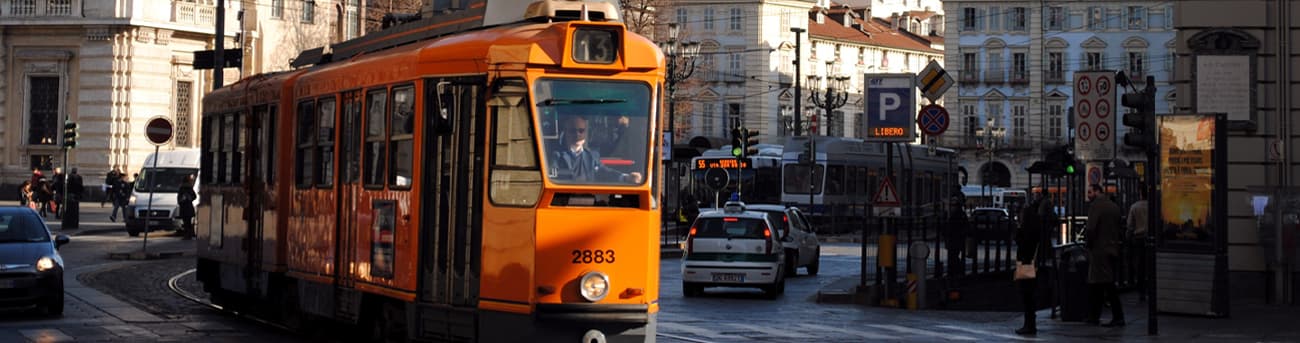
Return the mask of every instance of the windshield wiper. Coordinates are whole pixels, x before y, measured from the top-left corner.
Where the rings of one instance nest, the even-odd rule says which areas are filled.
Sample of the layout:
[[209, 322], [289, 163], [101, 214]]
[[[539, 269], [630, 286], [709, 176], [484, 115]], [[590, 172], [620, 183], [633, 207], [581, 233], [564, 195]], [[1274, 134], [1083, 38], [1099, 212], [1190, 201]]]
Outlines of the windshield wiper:
[[623, 103], [627, 100], [619, 99], [561, 99], [551, 98], [539, 102], [536, 106], [548, 106], [565, 105], [576, 104], [580, 105], [595, 104], [600, 104]]

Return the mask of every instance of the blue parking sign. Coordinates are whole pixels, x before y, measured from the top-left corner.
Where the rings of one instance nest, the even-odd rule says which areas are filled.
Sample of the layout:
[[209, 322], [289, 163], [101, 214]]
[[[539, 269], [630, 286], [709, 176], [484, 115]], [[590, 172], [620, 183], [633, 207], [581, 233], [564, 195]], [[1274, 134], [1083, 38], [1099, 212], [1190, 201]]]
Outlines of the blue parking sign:
[[866, 141], [877, 142], [911, 142], [916, 140], [915, 126], [916, 110], [916, 98], [915, 75], [906, 73], [899, 74], [868, 74], [864, 76], [867, 101], [865, 103], [864, 115], [865, 119], [864, 123], [859, 123], [861, 132]]

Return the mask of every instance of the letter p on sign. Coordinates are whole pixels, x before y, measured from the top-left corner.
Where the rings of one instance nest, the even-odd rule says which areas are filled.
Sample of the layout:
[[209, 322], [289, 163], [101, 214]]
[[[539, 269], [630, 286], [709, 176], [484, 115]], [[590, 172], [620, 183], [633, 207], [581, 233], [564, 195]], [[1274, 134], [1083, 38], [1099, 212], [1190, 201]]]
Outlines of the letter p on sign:
[[880, 105], [878, 111], [880, 120], [886, 120], [886, 116], [887, 112], [899, 109], [901, 106], [901, 99], [898, 94], [890, 93], [880, 93]]

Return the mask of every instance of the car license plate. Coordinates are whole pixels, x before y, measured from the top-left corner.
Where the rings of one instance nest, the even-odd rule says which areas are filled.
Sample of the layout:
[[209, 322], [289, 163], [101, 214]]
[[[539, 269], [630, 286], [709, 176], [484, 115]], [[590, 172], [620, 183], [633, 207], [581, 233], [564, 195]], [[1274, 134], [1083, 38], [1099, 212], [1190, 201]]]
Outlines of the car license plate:
[[18, 285], [17, 284], [16, 280], [8, 279], [10, 280], [0, 280], [0, 289], [5, 289], [14, 288]]
[[713, 273], [712, 276], [714, 282], [744, 282], [745, 274], [735, 273]]
[[160, 220], [151, 220], [150, 223], [152, 225], [165, 225], [167, 222], [168, 221]]

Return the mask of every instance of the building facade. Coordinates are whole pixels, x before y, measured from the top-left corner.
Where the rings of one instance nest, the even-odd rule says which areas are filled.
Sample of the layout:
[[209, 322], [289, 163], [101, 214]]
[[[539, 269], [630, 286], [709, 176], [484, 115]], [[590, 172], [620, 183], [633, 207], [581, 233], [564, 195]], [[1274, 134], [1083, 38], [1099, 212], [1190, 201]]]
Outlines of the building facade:
[[[1300, 260], [1296, 250], [1300, 243], [1296, 219], [1300, 214], [1300, 197], [1296, 196], [1300, 171], [1297, 167], [1297, 132], [1295, 119], [1300, 111], [1294, 99], [1300, 98], [1300, 81], [1295, 66], [1300, 65], [1294, 33], [1300, 26], [1294, 18], [1300, 17], [1300, 0], [1247, 0], [1228, 2], [1197, 0], [1177, 1], [1174, 26], [1178, 32], [1175, 42], [1177, 59], [1173, 82], [1181, 96], [1175, 98], [1176, 113], [1225, 112], [1228, 122], [1227, 169], [1214, 171], [1227, 173], [1226, 205], [1215, 209], [1214, 216], [1227, 216], [1227, 227], [1215, 231], [1226, 236], [1226, 258], [1231, 300], [1269, 301], [1276, 304], [1296, 305], [1295, 295], [1300, 289], [1295, 281]], [[1230, 79], [1240, 80], [1232, 83], [1222, 82]]]
[[[948, 14], [945, 26], [947, 70], [957, 78], [958, 86], [948, 91], [944, 96], [953, 124], [940, 140], [941, 145], [961, 150], [961, 165], [969, 177], [967, 184], [1022, 188], [1028, 186], [1026, 168], [1041, 158], [1047, 148], [1072, 142], [1071, 114], [1074, 72], [1096, 70], [1124, 71], [1142, 89], [1146, 76], [1154, 76], [1157, 89], [1157, 113], [1170, 113], [1176, 92], [1171, 83], [1174, 58], [1173, 4], [1167, 1], [1147, 0], [1125, 1], [1081, 1], [1059, 0], [1037, 1], [944, 0], [944, 11]], [[1125, 129], [1116, 129], [1116, 159], [1131, 161], [1145, 159], [1138, 151], [1129, 150], [1122, 142]]]
[[[760, 131], [763, 142], [782, 143], [785, 137], [794, 135], [794, 115], [803, 114], [804, 128], [815, 128], [819, 134], [852, 137], [859, 136], [854, 128], [862, 112], [862, 77], [863, 73], [918, 72], [931, 59], [942, 60], [942, 38], [923, 34], [913, 34], [902, 29], [910, 21], [902, 19], [897, 25], [888, 19], [871, 18], [870, 11], [822, 0], [816, 1], [789, 0], [777, 1], [676, 1], [661, 20], [679, 24], [682, 40], [699, 41], [701, 45], [695, 73], [679, 85], [674, 101], [679, 102], [676, 121], [676, 139], [683, 142], [694, 137], [708, 137], [717, 141], [727, 136], [734, 124]], [[806, 98], [825, 89], [827, 77], [849, 76], [850, 99], [845, 106], [833, 112], [830, 121]], [[803, 98], [801, 112], [795, 109], [795, 67], [801, 68], [799, 74]], [[932, 17], [942, 24], [942, 16], [932, 13], [917, 20], [930, 28]], [[792, 28], [803, 29], [800, 33], [792, 32]]]
[[[68, 120], [79, 124], [77, 147], [67, 152], [67, 166], [78, 168], [92, 190], [97, 192], [105, 174], [114, 168], [133, 174], [154, 147], [143, 136], [145, 121], [156, 116], [170, 117], [176, 125], [174, 140], [163, 149], [194, 147], [199, 144], [197, 115], [204, 94], [213, 88], [212, 71], [194, 69], [194, 51], [214, 49], [216, 0], [0, 0], [0, 89], [0, 188], [15, 187], [39, 168], [47, 173], [65, 163], [61, 146], [63, 123]], [[297, 55], [297, 47], [317, 46], [361, 32], [334, 26], [362, 5], [361, 0], [331, 1], [260, 0], [256, 1], [226, 1], [225, 48], [244, 48], [243, 67], [224, 70], [226, 85], [252, 73], [287, 69], [289, 59]]]

